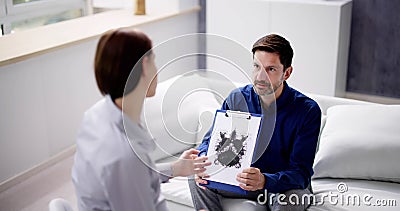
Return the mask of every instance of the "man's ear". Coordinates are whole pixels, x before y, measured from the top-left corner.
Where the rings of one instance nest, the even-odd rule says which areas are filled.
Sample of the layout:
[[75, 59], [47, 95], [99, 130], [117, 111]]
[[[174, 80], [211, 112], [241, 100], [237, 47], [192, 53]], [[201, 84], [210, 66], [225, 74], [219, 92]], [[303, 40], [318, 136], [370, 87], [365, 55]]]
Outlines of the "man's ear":
[[293, 70], [292, 66], [291, 66], [289, 67], [288, 67], [284, 73], [284, 75], [283, 79], [286, 80], [289, 78]]

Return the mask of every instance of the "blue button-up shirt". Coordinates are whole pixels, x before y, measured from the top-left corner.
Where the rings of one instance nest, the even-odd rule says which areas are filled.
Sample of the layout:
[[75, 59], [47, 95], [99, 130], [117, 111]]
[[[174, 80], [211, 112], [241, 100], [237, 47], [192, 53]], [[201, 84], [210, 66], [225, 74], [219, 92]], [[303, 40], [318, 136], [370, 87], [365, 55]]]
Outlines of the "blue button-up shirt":
[[[282, 193], [288, 190], [297, 189], [306, 189], [310, 183], [313, 172], [312, 168], [316, 150], [321, 122], [321, 110], [316, 102], [298, 91], [290, 87], [285, 81], [283, 91], [280, 97], [266, 109], [261, 106], [259, 98], [253, 89], [253, 85], [249, 85], [233, 90], [224, 102], [222, 106], [222, 110], [234, 110], [264, 115], [263, 116], [253, 160], [252, 166], [260, 169], [265, 176], [266, 180], [265, 187], [269, 192], [276, 193]], [[212, 129], [205, 136], [202, 143], [198, 148], [202, 153], [207, 152]]]

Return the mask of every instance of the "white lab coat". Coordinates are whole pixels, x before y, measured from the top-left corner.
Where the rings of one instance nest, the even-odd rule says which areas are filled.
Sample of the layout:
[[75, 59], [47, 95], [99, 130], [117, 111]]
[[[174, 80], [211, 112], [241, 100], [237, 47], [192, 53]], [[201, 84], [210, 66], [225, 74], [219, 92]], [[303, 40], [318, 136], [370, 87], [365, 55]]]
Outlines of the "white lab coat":
[[[154, 141], [143, 127], [129, 120], [113, 102], [108, 95], [85, 112], [82, 124], [77, 139], [77, 146], [72, 174], [72, 178], [76, 191], [79, 210], [102, 210], [125, 211], [131, 210], [150, 211], [156, 210], [162, 211], [167, 209], [165, 200], [160, 193], [160, 180], [166, 181], [169, 177], [160, 175], [158, 171], [155, 171], [155, 165], [149, 156], [148, 153], [154, 150]], [[167, 175], [171, 175], [171, 167], [168, 163], [167, 165], [157, 166], [162, 173]]]

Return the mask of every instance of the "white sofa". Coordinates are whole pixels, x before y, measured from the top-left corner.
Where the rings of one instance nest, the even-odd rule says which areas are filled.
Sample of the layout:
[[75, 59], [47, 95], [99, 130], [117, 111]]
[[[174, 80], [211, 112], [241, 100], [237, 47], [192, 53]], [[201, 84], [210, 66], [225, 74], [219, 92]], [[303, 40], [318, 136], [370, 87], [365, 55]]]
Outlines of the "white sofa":
[[[400, 117], [400, 105], [389, 106], [347, 99], [309, 94], [320, 106], [323, 113], [319, 146], [314, 163], [314, 169], [315, 173], [312, 179], [312, 187], [315, 195], [315, 203], [308, 210], [400, 210], [400, 168], [398, 164], [400, 160], [400, 126], [396, 124]], [[215, 110], [220, 107], [222, 101], [232, 89], [241, 85], [218, 79], [205, 73], [195, 73], [176, 77], [159, 83], [156, 96], [147, 100], [145, 104], [144, 118], [151, 133], [157, 140], [160, 147], [153, 155], [157, 162], [163, 162], [176, 159], [173, 155], [181, 152], [200, 143], [204, 134], [210, 127]], [[175, 178], [161, 185], [162, 193], [167, 200], [170, 210], [194, 210], [186, 178]]]

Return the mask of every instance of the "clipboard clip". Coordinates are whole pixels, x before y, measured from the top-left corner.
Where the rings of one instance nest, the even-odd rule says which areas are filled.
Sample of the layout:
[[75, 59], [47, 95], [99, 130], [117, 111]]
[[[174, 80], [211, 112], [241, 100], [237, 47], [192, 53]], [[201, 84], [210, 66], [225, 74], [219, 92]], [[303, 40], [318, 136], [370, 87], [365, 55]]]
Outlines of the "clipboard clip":
[[246, 112], [237, 111], [227, 110], [225, 114], [226, 117], [231, 117], [244, 118], [248, 120], [252, 119], [251, 118], [251, 114]]

